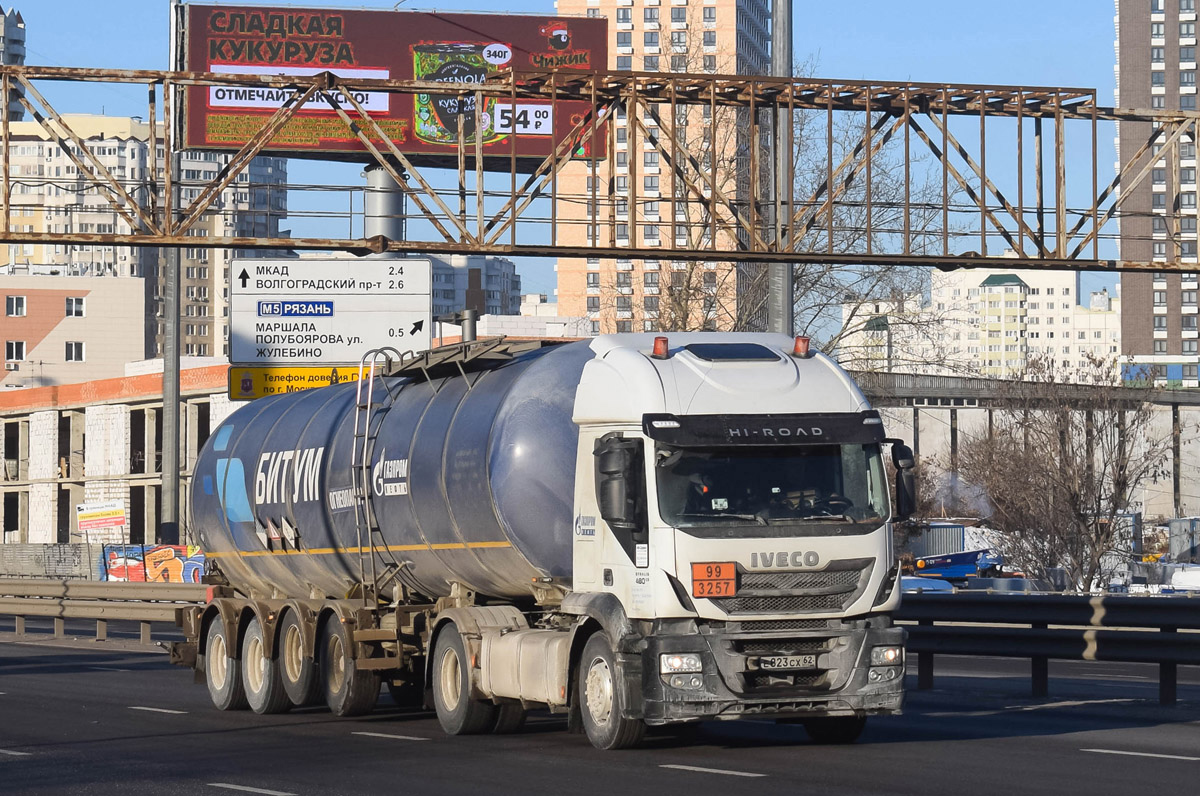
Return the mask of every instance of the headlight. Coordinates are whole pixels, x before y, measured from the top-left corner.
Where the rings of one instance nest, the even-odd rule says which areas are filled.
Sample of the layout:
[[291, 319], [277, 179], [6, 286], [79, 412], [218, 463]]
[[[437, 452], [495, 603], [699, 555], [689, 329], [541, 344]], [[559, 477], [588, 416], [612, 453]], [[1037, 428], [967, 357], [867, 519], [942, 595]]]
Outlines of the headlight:
[[903, 648], [898, 646], [878, 646], [871, 649], [870, 666], [890, 666], [899, 665], [903, 660]]
[[660, 656], [660, 674], [689, 673], [702, 671], [702, 664], [699, 655], [686, 653], [680, 654], [667, 653]]

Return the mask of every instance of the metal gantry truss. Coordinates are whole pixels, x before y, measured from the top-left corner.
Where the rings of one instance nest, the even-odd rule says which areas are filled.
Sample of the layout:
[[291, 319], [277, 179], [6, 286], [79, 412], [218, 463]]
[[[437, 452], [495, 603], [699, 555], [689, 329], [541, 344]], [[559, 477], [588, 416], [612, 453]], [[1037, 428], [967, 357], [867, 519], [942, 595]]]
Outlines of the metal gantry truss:
[[[80, 180], [106, 200], [130, 233], [20, 232], [13, 219], [9, 104], [1, 102], [3, 171], [0, 241], [13, 243], [384, 252], [783, 262], [835, 262], [907, 265], [1036, 267], [1125, 270], [1197, 270], [1196, 262], [1181, 258], [1178, 243], [1164, 261], [1140, 262], [1118, 260], [1102, 241], [1114, 239], [1125, 200], [1163, 163], [1179, 164], [1179, 144], [1194, 141], [1199, 113], [1100, 107], [1093, 89], [832, 81], [738, 76], [615, 72], [502, 72], [480, 85], [353, 79], [326, 72], [310, 77], [0, 65], [0, 92], [13, 97], [74, 162]], [[260, 153], [298, 112], [315, 100], [328, 104], [365, 148], [361, 158], [386, 169], [410, 201], [409, 239], [188, 236], [196, 223]], [[477, 115], [488, 103], [559, 102], [587, 103], [540, 163], [504, 154], [462, 134], [436, 169], [402, 151], [355, 97], [355, 90], [413, 96], [417, 94], [474, 96]], [[171, 120], [174, 90], [193, 85], [283, 89], [291, 94], [217, 173], [186, 206], [173, 207], [172, 154], [182, 146]], [[149, 147], [149, 179], [137, 187], [115, 177], [38, 89], [47, 81], [137, 84], [146, 88], [150, 136], [163, 142], [165, 157]], [[1101, 122], [1144, 124], [1145, 141], [1109, 183], [1100, 184], [1098, 144]], [[737, 128], [736, 178], [722, 178], [716, 139], [732, 117]], [[637, 182], [643, 152], [657, 153], [660, 191], [648, 191]], [[618, 116], [627, 119], [629, 166], [616, 167]], [[586, 190], [568, 191], [560, 179], [568, 170], [591, 177]], [[787, 180], [770, 181], [772, 150], [787, 158]], [[576, 152], [588, 147], [609, 156], [580, 164]], [[645, 231], [650, 222], [668, 227], [665, 237]], [[629, 175], [624, 193], [616, 187], [620, 175]], [[793, 125], [776, 123], [780, 110]], [[886, 195], [879, 175], [890, 175]], [[775, 181], [793, 188], [773, 191]]]

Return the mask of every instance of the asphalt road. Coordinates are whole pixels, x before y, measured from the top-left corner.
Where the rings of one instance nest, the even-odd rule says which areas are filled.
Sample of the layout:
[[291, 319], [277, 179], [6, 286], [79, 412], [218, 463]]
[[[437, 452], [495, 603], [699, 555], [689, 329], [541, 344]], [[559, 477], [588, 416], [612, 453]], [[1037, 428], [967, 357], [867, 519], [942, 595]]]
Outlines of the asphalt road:
[[359, 719], [338, 719], [315, 707], [275, 717], [215, 710], [189, 671], [170, 666], [161, 652], [146, 652], [129, 641], [52, 641], [0, 633], [0, 794], [248, 793], [281, 794], [569, 794], [573, 796], [694, 793], [751, 794], [1071, 794], [1195, 793], [1200, 787], [1200, 670], [1180, 669], [1180, 704], [1174, 708], [1159, 708], [1154, 666], [1051, 662], [1051, 698], [1029, 699], [1028, 660], [939, 658], [936, 689], [911, 693], [904, 715], [872, 719], [861, 741], [849, 747], [812, 745], [801, 728], [752, 722], [706, 724], [695, 734], [656, 733], [638, 750], [605, 753], [593, 749], [583, 736], [565, 733], [565, 720], [535, 714], [524, 733], [508, 736], [446, 737], [430, 713], [398, 710], [385, 695], [375, 715]]

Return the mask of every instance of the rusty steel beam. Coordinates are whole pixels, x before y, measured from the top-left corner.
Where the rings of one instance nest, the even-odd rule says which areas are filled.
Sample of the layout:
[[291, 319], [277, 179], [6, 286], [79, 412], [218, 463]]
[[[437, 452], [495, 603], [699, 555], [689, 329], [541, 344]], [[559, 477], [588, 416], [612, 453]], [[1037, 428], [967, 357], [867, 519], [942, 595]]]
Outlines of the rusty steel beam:
[[[96, 177], [97, 187], [103, 188], [103, 194], [113, 207], [129, 224], [135, 231], [139, 225], [128, 212], [127, 208], [135, 213], [149, 231], [158, 231], [155, 224], [119, 184], [108, 170], [40, 93], [32, 83], [23, 78], [17, 78], [22, 86], [46, 111], [54, 122], [68, 137], [90, 164], [90, 168], [83, 163], [75, 152], [50, 125], [46, 119], [23, 94], [18, 94], [18, 100], [29, 112], [48, 135], [55, 140], [80, 171]], [[5, 150], [9, 147], [9, 141], [5, 141]]]
[[[1001, 236], [1020, 256], [1004, 259], [1005, 265], [1110, 270], [1195, 270], [1195, 263], [1134, 263], [1099, 259], [1099, 239], [1127, 196], [1146, 178], [1153, 161], [1134, 166], [1149, 148], [1166, 136], [1168, 148], [1200, 121], [1200, 113], [1101, 108], [1092, 89], [767, 78], [747, 76], [604, 72], [505, 71], [472, 86], [416, 81], [355, 79], [324, 73], [310, 77], [54, 67], [0, 66], [0, 93], [21, 85], [30, 97], [21, 99], [52, 140], [65, 145], [90, 190], [97, 190], [134, 231], [127, 235], [12, 231], [11, 126], [6, 109], [0, 122], [3, 139], [2, 242], [71, 243], [156, 247], [312, 249], [356, 252], [481, 252], [549, 256], [781, 262], [862, 262], [960, 267], [995, 264], [987, 245], [989, 236]], [[388, 172], [442, 239], [400, 242], [382, 239], [186, 237], [185, 233], [300, 109], [320, 92], [365, 150], [360, 159], [374, 159]], [[170, 117], [172, 87], [232, 85], [289, 89], [292, 95], [249, 139], [212, 180], [196, 183], [201, 190], [176, 224], [170, 189], [182, 178], [169, 164], [183, 144], [165, 130], [165, 179], [152, 179], [145, 200], [139, 203], [96, 159], [33, 85], [37, 80], [140, 83], [147, 90], [151, 137], [158, 141], [158, 110]], [[357, 90], [401, 94], [474, 95], [477, 115], [486, 101], [582, 102], [591, 107], [541, 162], [517, 161], [515, 137], [509, 154], [491, 155], [490, 169], [508, 162], [507, 186], [499, 191], [499, 212], [485, 213], [485, 199], [498, 192], [485, 182], [482, 142], [457, 147], [459, 207], [454, 211], [355, 98]], [[763, 155], [757, 148], [737, 153], [752, 165], [745, 196], [719, 185], [717, 157], [706, 167], [681, 134], [687, 107], [706, 108], [710, 146], [716, 148], [718, 109], [742, 109], [743, 139], [758, 144], [763, 118], [809, 111], [826, 119], [827, 162], [815, 166], [825, 179], [804, 203], [791, 194], [772, 198], [776, 213], [765, 213], [754, 189]], [[1018, 165], [1015, 207], [1001, 190], [1000, 169], [986, 158], [989, 120], [1017, 119], [1017, 164], [1024, 163], [1023, 120], [1034, 118], [1038, 165], [1037, 230], [1027, 224], [1022, 168]], [[640, 241], [640, 162], [645, 142], [659, 155], [670, 190], [669, 246], [655, 247]], [[1150, 122], [1160, 126], [1112, 184], [1100, 192], [1097, 177], [1097, 121]], [[1091, 200], [1076, 211], [1066, 206], [1066, 124], [1084, 121], [1091, 126]], [[629, 110], [632, 162], [629, 169], [629, 239], [616, 240], [615, 125], [606, 124], [619, 106]], [[577, 145], [608, 137], [607, 188], [599, 185], [602, 164], [592, 161], [588, 194], [565, 195], [558, 181]], [[943, 196], [913, 203], [911, 136], [914, 132], [940, 161]], [[901, 206], [889, 215], [874, 183], [899, 127], [903, 127]], [[1041, 189], [1041, 122], [1047, 117], [1055, 122], [1053, 196]], [[833, 161], [837, 113], [861, 113], [848, 124], [862, 131], [840, 166]], [[972, 201], [977, 218], [962, 229], [950, 229], [951, 178]], [[977, 154], [949, 130], [952, 117], [968, 117], [979, 129]], [[865, 254], [837, 254], [834, 236], [848, 230], [865, 238]], [[519, 245], [516, 230], [528, 223], [549, 228], [549, 244]], [[819, 255], [793, 249], [822, 222], [828, 250]], [[592, 246], [559, 244], [559, 231], [590, 228]], [[835, 209], [865, 207], [865, 229], [849, 228]], [[943, 242], [938, 258], [912, 255], [939, 233]], [[469, 208], [465, 174], [469, 166], [477, 173], [473, 208]], [[865, 172], [866, 190], [847, 197], [847, 188]], [[1044, 213], [1054, 215], [1054, 241], [1047, 245]], [[980, 254], [953, 252], [972, 238], [977, 239]], [[559, 211], [573, 201], [591, 209], [576, 216]], [[962, 173], [949, 162], [952, 150], [970, 168]], [[922, 113], [935, 126], [930, 136], [915, 121]], [[798, 174], [794, 152], [780, 171]], [[687, 245], [676, 243], [680, 223], [689, 231]], [[154, 145], [150, 154], [151, 174], [156, 176], [159, 159]], [[606, 245], [599, 241], [601, 223], [610, 228]], [[1029, 239], [1035, 243], [1036, 257], [1024, 257]], [[791, 129], [775, 131], [776, 139], [793, 138]], [[681, 220], [675, 213], [680, 203], [690, 211]], [[1069, 212], [1080, 214], [1068, 231]], [[49, 120], [33, 106], [43, 104]], [[341, 108], [334, 93], [347, 97]]]
[[[359, 239], [318, 238], [194, 237], [85, 233], [27, 233], [9, 232], [0, 242], [22, 243], [176, 247], [256, 249], [289, 249], [311, 251], [342, 251], [359, 256], [385, 252], [394, 252], [415, 255], [425, 252], [445, 254], [488, 254], [512, 256], [581, 258], [603, 256], [709, 262], [722, 256], [723, 252], [665, 247], [620, 248], [616, 249], [548, 244], [478, 244], [471, 241], [436, 242], [420, 241], [394, 241], [381, 236]], [[1176, 261], [1154, 262], [1085, 259], [1064, 261], [1053, 258], [984, 257], [974, 253], [939, 255], [878, 254], [774, 251], [752, 252], [755, 261], [790, 263], [856, 263], [904, 266], [930, 266], [942, 269], [995, 267], [998, 261], [1011, 268], [1038, 268], [1050, 270], [1137, 271], [1195, 271], [1196, 263]], [[745, 252], [729, 253], [744, 258]]]

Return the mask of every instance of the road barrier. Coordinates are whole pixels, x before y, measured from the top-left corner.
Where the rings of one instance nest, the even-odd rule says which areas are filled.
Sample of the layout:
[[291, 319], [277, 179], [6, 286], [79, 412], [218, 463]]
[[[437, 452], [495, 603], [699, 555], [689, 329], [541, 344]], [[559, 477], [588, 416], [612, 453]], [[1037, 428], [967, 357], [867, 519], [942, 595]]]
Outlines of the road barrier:
[[[905, 594], [897, 619], [910, 632], [906, 649], [917, 657], [918, 690], [933, 688], [935, 654], [1030, 658], [1033, 696], [1048, 695], [1048, 659], [1145, 663], [1158, 664], [1160, 702], [1173, 705], [1177, 698], [1177, 665], [1200, 665], [1200, 632], [1200, 602], [1200, 596], [1106, 596], [1040, 595], [962, 591], [954, 593]], [[0, 579], [0, 615], [15, 617], [17, 634], [24, 635], [27, 617], [53, 617], [55, 637], [63, 637], [65, 619], [95, 619], [97, 640], [106, 639], [108, 620], [139, 621], [141, 643], [151, 644], [151, 623], [175, 622], [178, 610], [205, 601], [206, 586], [190, 584], [111, 583], [50, 579]]]
[[54, 636], [59, 639], [65, 635], [65, 619], [96, 619], [96, 639], [107, 639], [107, 623], [110, 619], [140, 622], [140, 639], [143, 644], [151, 643], [151, 624], [157, 622], [176, 622], [177, 610], [205, 601], [206, 586], [190, 584], [112, 583], [49, 579], [0, 579], [0, 615], [15, 617], [15, 630], [18, 635], [25, 635], [27, 617], [52, 617], [54, 621]]
[[934, 654], [1031, 658], [1033, 696], [1048, 695], [1048, 659], [1145, 663], [1159, 664], [1159, 702], [1173, 705], [1177, 698], [1177, 665], [1200, 665], [1200, 633], [1190, 632], [1200, 629], [1200, 597], [1176, 596], [1138, 596], [1038, 595], [968, 591], [953, 593], [905, 594], [896, 620], [909, 625], [908, 652], [917, 656], [919, 689], [933, 688]]

